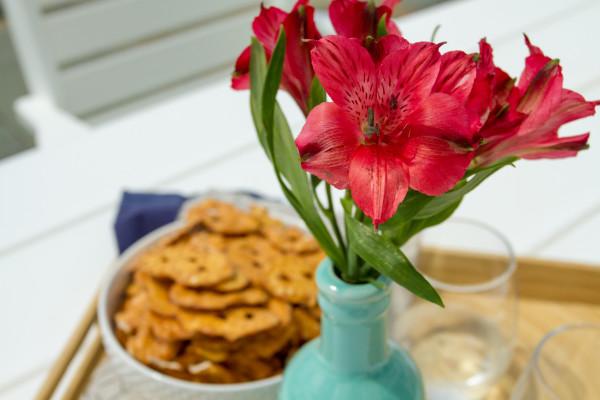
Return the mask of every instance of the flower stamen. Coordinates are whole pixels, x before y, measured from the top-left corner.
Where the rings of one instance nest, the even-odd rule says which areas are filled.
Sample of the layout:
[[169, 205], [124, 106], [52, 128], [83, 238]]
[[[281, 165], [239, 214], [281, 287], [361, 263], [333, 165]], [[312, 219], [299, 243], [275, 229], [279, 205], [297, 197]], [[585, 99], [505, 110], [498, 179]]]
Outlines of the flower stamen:
[[379, 135], [379, 128], [375, 123], [374, 112], [372, 108], [368, 108], [367, 111], [367, 126], [364, 132], [365, 136], [369, 138], [374, 134]]

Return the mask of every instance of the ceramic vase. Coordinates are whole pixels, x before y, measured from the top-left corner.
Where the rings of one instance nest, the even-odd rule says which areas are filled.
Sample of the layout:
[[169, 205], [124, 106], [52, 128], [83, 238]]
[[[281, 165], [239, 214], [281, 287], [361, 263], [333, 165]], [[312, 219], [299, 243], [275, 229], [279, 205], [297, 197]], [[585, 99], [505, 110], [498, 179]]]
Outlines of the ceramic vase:
[[424, 392], [422, 378], [414, 362], [406, 352], [388, 340], [387, 322], [390, 299], [390, 282], [383, 278], [379, 278], [379, 284], [348, 284], [338, 277], [330, 260], [326, 258], [318, 268], [316, 278], [319, 291], [319, 303], [322, 311], [321, 336], [304, 346], [293, 358], [286, 368], [282, 387], [279, 396], [279, 400], [298, 400], [302, 399], [319, 400], [351, 400], [355, 399], [392, 400], [424, 400]]

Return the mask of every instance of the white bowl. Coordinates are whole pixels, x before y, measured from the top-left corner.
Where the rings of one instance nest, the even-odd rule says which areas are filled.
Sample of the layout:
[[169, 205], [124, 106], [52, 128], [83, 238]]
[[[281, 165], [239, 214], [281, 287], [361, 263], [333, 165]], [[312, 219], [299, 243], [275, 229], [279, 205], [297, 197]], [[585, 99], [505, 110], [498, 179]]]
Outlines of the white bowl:
[[[118, 371], [119, 377], [130, 391], [132, 387], [142, 398], [178, 400], [190, 399], [205, 400], [265, 400], [276, 399], [282, 379], [281, 375], [246, 383], [230, 384], [205, 384], [190, 382], [170, 377], [150, 368], [133, 358], [119, 343], [114, 332], [113, 316], [117, 310], [122, 300], [122, 295], [131, 277], [130, 261], [134, 257], [166, 235], [181, 227], [183, 223], [178, 220], [147, 235], [138, 241], [118, 258], [101, 289], [97, 313], [105, 349], [113, 368]], [[304, 228], [303, 224], [291, 208], [280, 203], [259, 199], [243, 194], [230, 194], [215, 192], [208, 192], [183, 206], [180, 217], [185, 214], [186, 210], [195, 203], [207, 198], [215, 198], [233, 203], [240, 208], [246, 208], [251, 204], [259, 204], [268, 208], [270, 214], [286, 223]]]

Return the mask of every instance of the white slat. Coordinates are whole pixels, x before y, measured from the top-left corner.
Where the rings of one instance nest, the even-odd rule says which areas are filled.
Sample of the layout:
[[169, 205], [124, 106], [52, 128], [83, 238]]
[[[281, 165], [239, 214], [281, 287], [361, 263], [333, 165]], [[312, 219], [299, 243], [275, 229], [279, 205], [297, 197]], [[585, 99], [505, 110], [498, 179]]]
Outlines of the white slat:
[[93, 1], [101, 1], [99, 0], [36, 0], [37, 4], [44, 10], [51, 10], [63, 7], [65, 7]]
[[[224, 81], [184, 94], [165, 102], [137, 111], [126, 118], [111, 121], [102, 125], [91, 134], [83, 136], [80, 140], [41, 152], [29, 151], [4, 160], [0, 165], [0, 253], [12, 245], [25, 242], [38, 234], [64, 225], [105, 207], [117, 199], [121, 190], [130, 187], [152, 187], [179, 174], [195, 172], [200, 168], [218, 162], [225, 156], [257, 142], [248, 105], [248, 93], [231, 91], [228, 81]], [[294, 110], [289, 115], [293, 130], [298, 131], [301, 114], [291, 100], [285, 98], [282, 108]]]
[[421, 10], [398, 19], [400, 28], [405, 36], [412, 41], [430, 40], [433, 29], [437, 24], [442, 25], [435, 40], [449, 42], [443, 49], [450, 49], [475, 50], [479, 39], [486, 37], [493, 43], [504, 41], [524, 32], [534, 31], [544, 26], [548, 26], [562, 19], [571, 19], [575, 15], [579, 16], [582, 12], [582, 7], [597, 3], [597, 0], [545, 0], [541, 2], [537, 0], [488, 1], [476, 0], [455, 0], [443, 3], [434, 7]]
[[159, 41], [146, 44], [121, 53], [114, 54], [87, 64], [82, 64], [64, 71], [58, 78], [60, 91], [57, 100], [60, 106], [76, 114], [82, 114], [97, 110], [99, 106], [113, 104], [136, 97], [157, 89], [192, 78], [203, 72], [227, 64], [224, 69], [229, 71], [237, 53], [249, 43], [250, 21], [254, 15], [253, 11]]
[[138, 41], [177, 30], [193, 24], [200, 25], [225, 14], [251, 10], [256, 14], [258, 7], [256, 0], [229, 0], [209, 1], [187, 0], [129, 0], [111, 1], [103, 0], [87, 3], [48, 15], [43, 22], [43, 28], [47, 35], [48, 45], [56, 63], [62, 64], [78, 60], [102, 52], [133, 44]]

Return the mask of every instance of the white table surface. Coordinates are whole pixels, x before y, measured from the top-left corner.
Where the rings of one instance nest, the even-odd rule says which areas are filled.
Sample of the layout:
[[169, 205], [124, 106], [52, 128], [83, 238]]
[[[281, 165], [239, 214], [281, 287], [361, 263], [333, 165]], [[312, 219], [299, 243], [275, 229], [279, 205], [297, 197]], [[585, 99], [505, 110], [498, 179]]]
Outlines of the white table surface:
[[[31, 398], [89, 302], [116, 253], [112, 227], [120, 194], [123, 189], [194, 193], [210, 188], [255, 190], [269, 195], [281, 197], [270, 167], [257, 145], [249, 114], [247, 93], [232, 92], [224, 79], [96, 127], [93, 133], [67, 145], [45, 151], [31, 151], [0, 162], [0, 399], [26, 399]], [[577, 133], [592, 130], [591, 149], [572, 159], [559, 161], [519, 162], [516, 169], [507, 168], [486, 182], [465, 200], [457, 215], [485, 220], [508, 236], [519, 254], [600, 264], [599, 230], [600, 226], [600, 138], [600, 118], [596, 116], [564, 128], [563, 133]], [[446, 47], [474, 51], [480, 37], [486, 36], [494, 47], [497, 63], [514, 75], [519, 74], [526, 50], [520, 33], [525, 32], [552, 57], [560, 57], [564, 70], [566, 86], [579, 91], [589, 98], [600, 98], [600, 55], [597, 51], [597, 39], [600, 35], [600, 3], [593, 0], [551, 0], [543, 2], [532, 0], [457, 0], [401, 18], [398, 23], [409, 40], [427, 40], [435, 24], [443, 25], [436, 38], [449, 42]], [[292, 115], [290, 119], [295, 130], [301, 126], [301, 117], [286, 98], [282, 100]]]

